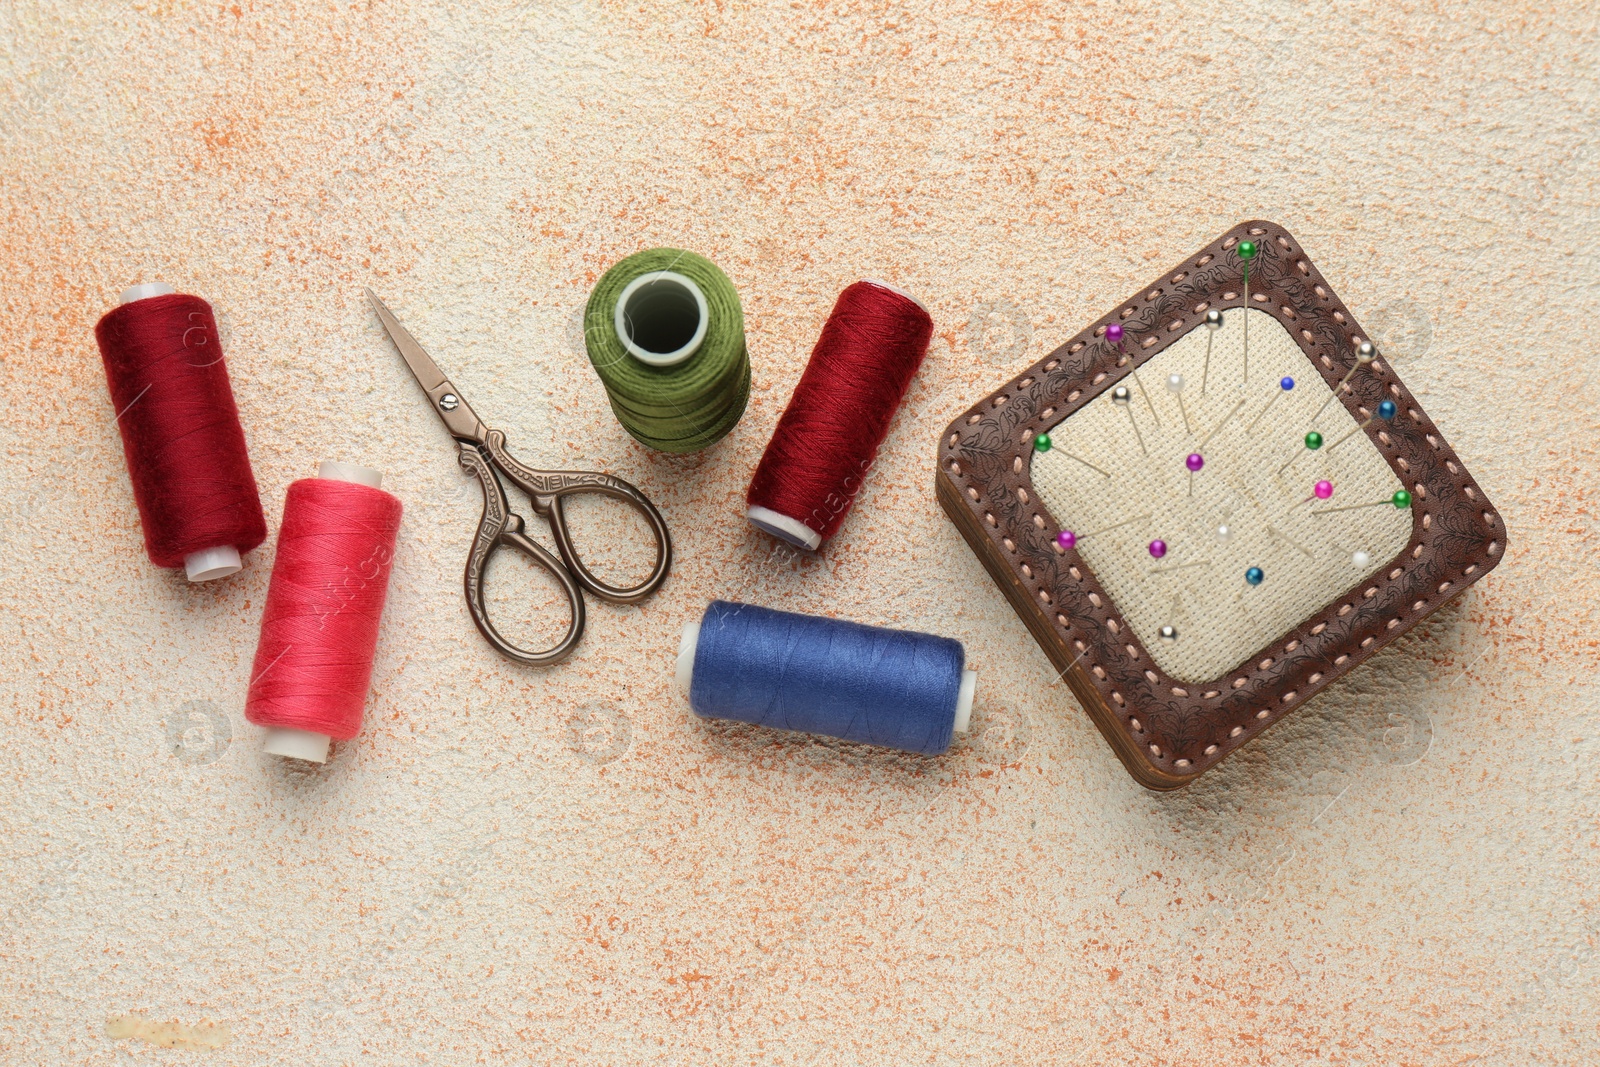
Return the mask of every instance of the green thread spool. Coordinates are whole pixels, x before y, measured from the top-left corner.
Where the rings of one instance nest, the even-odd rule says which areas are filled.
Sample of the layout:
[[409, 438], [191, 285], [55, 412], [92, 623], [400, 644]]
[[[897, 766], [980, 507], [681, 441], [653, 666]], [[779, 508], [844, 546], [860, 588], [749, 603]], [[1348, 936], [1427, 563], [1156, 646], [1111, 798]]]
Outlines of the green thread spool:
[[659, 247], [635, 253], [611, 267], [593, 289], [585, 311], [585, 350], [606, 390], [616, 418], [632, 437], [653, 449], [678, 453], [700, 451], [724, 437], [742, 417], [749, 396], [750, 372], [739, 296], [727, 276], [709, 260], [688, 251]]

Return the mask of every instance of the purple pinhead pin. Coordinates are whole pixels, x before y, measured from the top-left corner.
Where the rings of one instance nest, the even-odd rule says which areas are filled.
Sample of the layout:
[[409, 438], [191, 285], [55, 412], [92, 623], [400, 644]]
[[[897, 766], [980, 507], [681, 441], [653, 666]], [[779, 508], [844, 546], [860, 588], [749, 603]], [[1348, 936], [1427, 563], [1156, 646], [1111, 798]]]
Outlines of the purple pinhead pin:
[[1164, 557], [1167, 552], [1168, 547], [1165, 541], [1160, 539], [1156, 539], [1149, 543], [1149, 552], [1152, 557], [1158, 559]]
[[1330, 498], [1333, 494], [1334, 487], [1330, 481], [1324, 480], [1320, 480], [1314, 484], [1314, 494], [1319, 499], [1325, 500]]
[[1124, 329], [1120, 323], [1110, 323], [1105, 330], [1105, 335], [1107, 339], [1113, 343], [1120, 343], [1124, 335]]
[[1070, 550], [1075, 547], [1077, 540], [1076, 534], [1070, 530], [1063, 530], [1058, 533], [1056, 540], [1057, 544], [1064, 550]]
[[1192, 472], [1199, 472], [1203, 467], [1205, 462], [1203, 456], [1198, 453], [1192, 453], [1187, 456], [1186, 461], [1187, 469]]

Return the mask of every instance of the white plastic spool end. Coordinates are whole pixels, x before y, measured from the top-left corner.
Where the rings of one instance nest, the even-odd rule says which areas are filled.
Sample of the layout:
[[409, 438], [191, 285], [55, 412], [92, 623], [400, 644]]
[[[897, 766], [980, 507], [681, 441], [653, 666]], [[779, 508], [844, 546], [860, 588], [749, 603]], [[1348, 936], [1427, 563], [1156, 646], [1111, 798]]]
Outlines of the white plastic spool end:
[[958, 692], [953, 727], [954, 733], [968, 733], [977, 677], [976, 671], [965, 669], [963, 673]]
[[323, 764], [327, 761], [331, 740], [329, 735], [309, 731], [287, 728], [267, 728], [263, 748], [269, 754]]
[[364, 485], [376, 489], [381, 487], [382, 472], [352, 463], [328, 460], [324, 460], [319, 464], [318, 479], [336, 480]]
[[229, 576], [236, 573], [242, 569], [241, 555], [235, 546], [224, 545], [200, 550], [187, 554], [184, 561], [186, 576], [190, 582], [199, 582], [208, 581]]
[[880, 279], [872, 278], [862, 278], [861, 281], [890, 291], [906, 298], [914, 303], [925, 312], [929, 311], [924, 303], [915, 296], [903, 289]]
[[682, 634], [676, 663], [675, 678], [677, 684], [686, 697], [691, 691], [694, 666], [701, 626], [699, 621], [685, 623]]
[[759, 529], [797, 547], [815, 551], [820, 547], [821, 535], [797, 520], [768, 508], [751, 505], [747, 511], [748, 520]]
[[703, 343], [708, 329], [709, 309], [704, 293], [692, 279], [675, 271], [656, 271], [640, 275], [627, 285], [617, 299], [613, 325], [618, 340], [633, 357], [650, 366], [670, 367], [688, 360]]
[[119, 295], [119, 304], [126, 304], [156, 296], [171, 295], [176, 292], [172, 287], [159, 282], [137, 284], [126, 289]]

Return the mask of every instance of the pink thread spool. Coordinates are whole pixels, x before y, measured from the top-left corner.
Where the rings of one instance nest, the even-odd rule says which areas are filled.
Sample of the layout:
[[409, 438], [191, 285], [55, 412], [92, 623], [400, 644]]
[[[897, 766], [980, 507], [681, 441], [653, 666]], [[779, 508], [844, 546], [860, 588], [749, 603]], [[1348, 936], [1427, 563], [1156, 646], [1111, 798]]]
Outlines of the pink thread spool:
[[289, 488], [246, 706], [246, 719], [267, 729], [264, 749], [271, 754], [322, 763], [327, 760], [331, 739], [349, 740], [360, 730], [402, 509], [399, 499], [379, 489], [381, 473], [358, 465], [323, 461], [317, 478], [295, 481]]

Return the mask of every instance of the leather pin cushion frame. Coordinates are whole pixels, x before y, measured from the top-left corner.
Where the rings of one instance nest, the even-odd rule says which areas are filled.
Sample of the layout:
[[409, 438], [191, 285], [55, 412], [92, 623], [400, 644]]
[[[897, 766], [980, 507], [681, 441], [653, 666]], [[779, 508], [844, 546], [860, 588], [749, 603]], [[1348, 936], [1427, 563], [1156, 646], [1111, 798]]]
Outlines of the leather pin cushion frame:
[[[953, 421], [940, 438], [936, 490], [939, 501], [1131, 774], [1148, 789], [1165, 790], [1187, 785], [1470, 586], [1499, 563], [1507, 541], [1502, 519], [1382, 354], [1338, 396], [1352, 415], [1390, 398], [1400, 407], [1398, 417], [1363, 431], [1413, 496], [1411, 538], [1403, 552], [1222, 676], [1201, 685], [1180, 683], [1159, 671], [1081, 556], [1054, 543], [1063, 523], [1045, 507], [1031, 481], [1032, 442], [1198, 326], [1209, 308], [1242, 307], [1242, 265], [1235, 248], [1247, 237], [1261, 249], [1250, 271], [1250, 305], [1280, 321], [1332, 391], [1355, 361], [1355, 348], [1368, 336], [1286, 229], [1270, 222], [1252, 221], [1234, 227]], [[1112, 321], [1126, 331], [1120, 349], [1103, 338]]]

